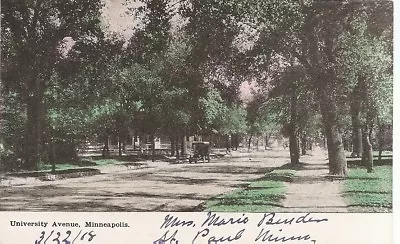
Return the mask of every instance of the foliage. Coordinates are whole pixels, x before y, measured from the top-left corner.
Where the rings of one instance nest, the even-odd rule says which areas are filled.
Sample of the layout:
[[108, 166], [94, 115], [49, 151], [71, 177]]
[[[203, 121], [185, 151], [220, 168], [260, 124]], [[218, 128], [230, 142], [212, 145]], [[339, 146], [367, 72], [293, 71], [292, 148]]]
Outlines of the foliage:
[[[140, 15], [139, 24], [133, 31], [133, 36], [127, 41], [116, 35], [107, 35], [108, 31], [101, 21], [103, 2], [99, 0], [81, 1], [7, 1], [2, 6], [2, 73], [4, 105], [4, 123], [2, 134], [5, 148], [16, 157], [25, 156], [26, 161], [37, 163], [51, 153], [51, 145], [55, 140], [76, 146], [83, 141], [124, 135], [134, 131], [154, 136], [158, 134], [179, 137], [185, 135], [218, 133], [222, 135], [247, 133], [256, 136], [275, 134], [296, 120], [297, 131], [312, 137], [320, 135], [320, 131], [330, 129], [337, 139], [350, 128], [349, 105], [353, 91], [360, 79], [363, 84], [363, 112], [372, 112], [384, 126], [392, 124], [392, 54], [390, 3], [354, 3], [346, 1], [323, 3], [319, 1], [189, 0], [174, 2], [163, 0], [142, 0], [134, 13]], [[240, 100], [240, 86], [243, 81], [256, 81], [260, 89], [246, 106]], [[296, 110], [292, 114], [289, 102], [296, 98]], [[339, 141], [328, 145], [341, 145]]]
[[226, 114], [224, 114], [221, 122], [221, 128], [220, 130], [222, 134], [230, 135], [235, 134], [243, 134], [247, 131], [246, 118], [246, 110], [238, 106], [230, 106], [232, 107], [228, 107]]
[[[285, 68], [289, 62], [291, 66], [300, 65], [306, 78], [301, 86], [311, 93], [307, 97], [313, 97], [317, 99], [301, 99], [296, 98], [293, 86], [297, 88], [299, 84], [292, 84], [292, 101], [315, 101], [320, 107], [323, 125], [328, 141], [330, 173], [335, 174], [345, 175], [347, 170], [341, 138], [344, 113], [347, 109], [346, 98], [350, 96], [352, 89], [348, 89], [361, 77], [366, 81], [366, 88], [365, 108], [373, 108], [382, 98], [378, 98], [379, 87], [390, 87], [390, 84], [382, 85], [378, 81], [389, 81], [388, 75], [383, 72], [379, 71], [380, 67], [378, 60], [384, 63], [382, 70], [388, 70], [387, 64], [391, 62], [388, 55], [382, 55], [382, 46], [377, 42], [373, 45], [369, 45], [369, 35], [365, 29], [371, 26], [378, 27], [370, 23], [375, 21], [368, 18], [382, 8], [380, 3], [355, 3], [344, 1], [329, 2], [311, 1], [285, 1], [277, 7], [271, 8], [273, 1], [266, 1], [255, 3], [251, 0], [249, 10], [245, 16], [258, 23], [254, 28], [258, 34], [255, 44], [250, 53], [255, 65], [251, 66], [255, 73], [267, 74], [275, 71], [271, 62], [278, 63], [277, 67]], [[302, 116], [297, 115], [307, 115], [307, 110], [300, 108], [300, 111], [292, 111], [290, 118], [293, 132], [293, 122], [299, 120], [301, 126], [305, 127], [307, 119], [315, 117], [314, 115]], [[344, 46], [342, 41], [347, 39], [346, 35], [357, 42], [356, 46], [348, 41]], [[276, 56], [281, 56], [287, 63], [276, 61]], [[269, 17], [282, 14], [288, 18], [277, 18]], [[265, 12], [254, 11], [254, 9], [269, 9]], [[387, 34], [381, 40], [388, 41]], [[357, 62], [345, 62], [346, 58]], [[351, 75], [356, 73], [357, 80]], [[381, 32], [374, 28], [375, 32]], [[257, 79], [262, 77], [256, 75]], [[291, 72], [287, 72], [290, 77]], [[346, 56], [348, 52], [352, 53]]]
[[204, 129], [205, 131], [213, 129], [223, 135], [241, 134], [246, 132], [246, 111], [242, 108], [238, 106], [229, 106], [222, 98], [218, 90], [214, 89], [210, 89], [206, 96], [206, 97], [200, 99], [200, 105], [202, 109], [206, 126]]
[[221, 123], [228, 110], [227, 106], [225, 105], [223, 100], [219, 92], [215, 89], [210, 89], [204, 98], [200, 98], [200, 105], [203, 111], [204, 115], [205, 124], [211, 127], [211, 129], [214, 124], [214, 127]]
[[262, 92], [260, 93], [256, 93], [251, 101], [247, 105], [247, 113], [246, 117], [247, 123], [247, 132], [251, 135], [257, 135], [255, 136], [265, 135], [269, 136], [272, 135], [276, 135], [281, 131], [281, 120], [280, 122], [282, 111], [285, 106], [279, 103], [277, 103], [277, 99], [270, 99], [266, 100], [265, 96]]
[[[341, 66], [339, 70], [341, 79], [345, 81], [345, 85], [350, 86], [350, 89], [354, 89], [355, 83], [361, 75], [363, 81], [362, 86], [364, 94], [364, 102], [365, 110], [372, 110], [374, 114], [378, 115], [384, 121], [391, 124], [392, 110], [393, 85], [391, 71], [392, 63], [392, 59], [388, 49], [388, 43], [381, 39], [366, 34], [366, 26], [359, 23], [358, 28], [351, 33], [343, 33], [339, 45], [340, 52], [339, 53]], [[348, 92], [344, 94], [350, 94]]]
[[18, 157], [22, 154], [23, 136], [25, 129], [26, 116], [24, 113], [25, 108], [17, 93], [13, 92], [8, 92], [10, 93], [4, 95], [4, 108], [2, 112], [2, 127], [0, 133], [0, 137], [2, 138], [5, 148], [5, 152], [7, 151]]
[[2, 61], [2, 80], [4, 84], [3, 94], [16, 93], [21, 97], [21, 101], [26, 107], [26, 120], [22, 148], [16, 151], [23, 154], [19, 156], [24, 158], [23, 165], [25, 169], [36, 169], [43, 155], [43, 148], [46, 107], [44, 103], [45, 94], [51, 83], [51, 79], [59, 60], [63, 55], [63, 45], [67, 37], [76, 42], [94, 39], [102, 35], [100, 24], [100, 11], [102, 7], [102, 2], [98, 0], [88, 1], [7, 1], [1, 4], [2, 20], [1, 30], [6, 46], [2, 55], [6, 57], [4, 66]]

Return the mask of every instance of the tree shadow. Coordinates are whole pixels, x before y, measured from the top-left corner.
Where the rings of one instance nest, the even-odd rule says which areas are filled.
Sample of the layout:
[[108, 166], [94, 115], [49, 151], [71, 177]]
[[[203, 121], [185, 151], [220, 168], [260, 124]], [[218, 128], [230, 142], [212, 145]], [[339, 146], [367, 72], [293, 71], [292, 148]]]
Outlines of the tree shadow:
[[327, 182], [333, 182], [335, 181], [330, 179], [323, 176], [306, 176], [296, 177], [295, 175], [292, 182], [298, 184], [311, 184]]
[[[374, 159], [373, 162], [374, 166], [382, 166], [386, 165], [390, 166], [393, 165], [393, 158], [384, 158], [386, 159], [381, 159], [381, 161], [377, 160], [379, 159]], [[361, 159], [357, 159], [353, 160], [347, 160], [347, 164], [349, 168], [365, 168], [366, 166], [362, 163]]]
[[[210, 210], [217, 208], [218, 213], [219, 212], [236, 212], [238, 211], [234, 209], [246, 209], [246, 212], [249, 212], [248, 208], [256, 207], [260, 207], [260, 209], [259, 210], [255, 209], [257, 210], [252, 209], [251, 213], [261, 213], [266, 211], [264, 210], [270, 207], [276, 207], [280, 208], [284, 206], [283, 205], [278, 203], [265, 201], [244, 202], [235, 201], [237, 202], [235, 202], [220, 202], [208, 207], [208, 208], [204, 207], [202, 211], [207, 210], [212, 209]], [[225, 209], [223, 210], [219, 209], [221, 208]]]
[[248, 190], [255, 190], [270, 189], [278, 189], [281, 187], [274, 187], [258, 186], [246, 186], [245, 189]]
[[[143, 161], [152, 160], [152, 155], [143, 154], [135, 155], [129, 154], [131, 155], [123, 155], [119, 156], [117, 155], [103, 156], [99, 155], [93, 156], [82, 156], [82, 160], [88, 161], [95, 160], [103, 160], [112, 159], [117, 161], [126, 162], [138, 162]], [[165, 161], [169, 159], [169, 158], [164, 155], [157, 154], [153, 156], [156, 161]]]
[[300, 163], [294, 164], [288, 163], [278, 168], [280, 169], [284, 169], [299, 170], [299, 171], [304, 170], [317, 170], [328, 169], [329, 164], [327, 163], [320, 163], [316, 164], [312, 163], [298, 162]]
[[[205, 201], [210, 197], [195, 193], [181, 194], [166, 192], [153, 194], [144, 192], [112, 192], [110, 191], [94, 192], [89, 188], [81, 187], [77, 192], [75, 188], [55, 186], [40, 186], [38, 187], [29, 187], [29, 189], [22, 187], [7, 189], [1, 193], [2, 204], [0, 206], [0, 211], [13, 211], [17, 210], [32, 211], [84, 211], [95, 212], [102, 211], [109, 212], [118, 211], [122, 212], [139, 211], [163, 211], [165, 204], [160, 204], [154, 203], [155, 208], [149, 209], [143, 209], [127, 204], [127, 198], [137, 198], [150, 199], [166, 199], [176, 201], [184, 199], [201, 201]], [[59, 202], [50, 202], [46, 199], [56, 199], [57, 197], [61, 198]], [[184, 211], [189, 210], [194, 207], [182, 207], [179, 211]], [[124, 200], [123, 204], [120, 203], [120, 199]]]
[[242, 166], [228, 165], [219, 165], [217, 166], [204, 166], [194, 169], [194, 167], [189, 167], [189, 169], [191, 169], [195, 171], [195, 172], [204, 173], [215, 173], [236, 174], [264, 174], [273, 170], [276, 167], [262, 167], [258, 168]]
[[195, 178], [184, 177], [172, 176], [156, 176], [150, 180], [155, 181], [161, 181], [166, 183], [167, 184], [175, 184], [194, 185], [203, 185], [213, 183], [217, 182], [216, 181], [216, 179], [200, 178], [199, 179]]
[[[389, 203], [387, 204], [383, 204], [385, 205], [379, 204], [351, 204], [346, 207], [353, 207], [370, 208], [386, 208], [391, 210], [393, 209], [393, 205]], [[381, 211], [377, 211], [375, 212], [379, 212]]]
[[370, 177], [354, 176], [349, 176], [346, 178], [343, 179], [352, 180], [381, 180], [381, 178], [377, 177]]
[[[284, 207], [283, 205], [282, 209], [293, 209], [297, 210], [292, 212], [298, 212], [298, 209], [304, 209], [304, 212], [313, 212], [322, 213], [327, 212], [325, 213], [336, 212], [347, 212], [348, 206], [340, 206], [327, 205], [323, 206], [304, 206]], [[326, 211], [326, 209], [343, 209], [343, 211]], [[312, 211], [309, 210], [312, 209]]]
[[49, 174], [54, 175], [54, 179], [74, 178], [86, 176], [88, 176], [100, 174], [100, 170], [92, 168], [72, 168], [74, 169], [56, 170], [54, 173], [50, 171], [40, 171], [26, 172], [22, 172], [6, 174], [6, 176], [13, 177], [19, 177], [24, 178], [33, 177], [38, 178], [41, 180], [46, 180]]
[[352, 190], [350, 191], [346, 191], [343, 193], [354, 194], [381, 194], [383, 195], [392, 194], [392, 192], [386, 192], [370, 191], [362, 191]]

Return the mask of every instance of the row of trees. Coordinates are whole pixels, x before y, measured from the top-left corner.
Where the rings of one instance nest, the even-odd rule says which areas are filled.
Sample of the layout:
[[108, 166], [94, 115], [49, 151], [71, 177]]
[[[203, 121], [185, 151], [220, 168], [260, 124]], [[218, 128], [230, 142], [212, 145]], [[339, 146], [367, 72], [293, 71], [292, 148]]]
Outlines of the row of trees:
[[[257, 74], [263, 76], [262, 71], [269, 74], [268, 79], [264, 84], [267, 101], [263, 104], [268, 108], [275, 108], [277, 103], [279, 110], [283, 115], [284, 130], [290, 138], [291, 163], [299, 163], [299, 141], [303, 142], [302, 151], [305, 152], [306, 138], [313, 138], [320, 128], [327, 140], [330, 174], [347, 175], [347, 168], [343, 140], [350, 144], [343, 136], [345, 132], [351, 131], [353, 148], [353, 156], [361, 156], [369, 171], [372, 171], [373, 162], [371, 138], [376, 133], [381, 153], [384, 143], [385, 131], [392, 123], [392, 3], [387, 1], [377, 1], [368, 3], [336, 1], [285, 1], [278, 5], [270, 3], [246, 4], [252, 24], [256, 21], [260, 34], [254, 46], [253, 66]], [[257, 14], [254, 21], [254, 12], [266, 14]], [[273, 64], [279, 63], [277, 69]], [[285, 16], [280, 18], [275, 16]]]
[[[385, 1], [363, 3], [344, 1], [327, 2], [309, 1], [196, 0], [169, 1], [165, 0], [143, 0], [131, 12], [141, 23], [129, 40], [108, 31], [102, 20], [103, 2], [99, 0], [63, 1], [19, 0], [2, 3], [2, 106], [3, 110], [2, 138], [5, 149], [16, 158], [21, 158], [25, 169], [35, 169], [41, 160], [57, 160], [76, 159], [76, 148], [81, 141], [91, 140], [95, 134], [102, 139], [107, 148], [109, 136], [116, 135], [120, 143], [126, 134], [132, 132], [150, 136], [150, 142], [160, 133], [169, 136], [174, 154], [180, 145], [184, 150], [187, 136], [195, 134], [208, 135], [212, 134], [229, 135], [248, 133], [249, 137], [263, 135], [267, 141], [270, 136], [282, 133], [289, 138], [292, 163], [299, 163], [299, 140], [304, 152], [312, 140], [322, 134], [326, 137], [329, 155], [330, 174], [345, 175], [347, 170], [342, 139], [345, 132], [352, 131], [354, 156], [360, 156], [363, 145], [365, 162], [371, 163], [371, 137], [376, 132], [380, 139], [391, 124], [392, 54], [392, 3]], [[249, 80], [258, 83], [253, 99], [245, 108], [240, 99], [240, 85]]]
[[[141, 17], [143, 27], [137, 29], [132, 37], [127, 42], [114, 33], [109, 33], [101, 21], [104, 4], [101, 0], [85, 1], [47, 1], [11, 1], [2, 5], [2, 38], [4, 43], [2, 69], [4, 105], [4, 122], [2, 137], [7, 150], [22, 160], [24, 169], [35, 169], [41, 160], [65, 160], [76, 159], [76, 148], [80, 142], [90, 139], [95, 134], [103, 139], [106, 149], [110, 135], [117, 135], [120, 139], [130, 130], [150, 136], [151, 142], [158, 133], [169, 135], [172, 145], [184, 144], [186, 135], [197, 133], [209, 133], [216, 130], [220, 133], [234, 133], [243, 129], [243, 109], [238, 106], [238, 79], [227, 79], [228, 65], [234, 66], [234, 53], [229, 46], [235, 34], [223, 22], [226, 17], [219, 12], [209, 15], [209, 9], [215, 8], [211, 2], [203, 6], [200, 2], [172, 4], [168, 1], [145, 1], [131, 13]], [[180, 26], [172, 22], [173, 16], [190, 20], [186, 26]], [[219, 30], [214, 27], [214, 23], [220, 23]], [[218, 76], [225, 76], [225, 80], [220, 80]], [[218, 31], [227, 31], [224, 36]]]

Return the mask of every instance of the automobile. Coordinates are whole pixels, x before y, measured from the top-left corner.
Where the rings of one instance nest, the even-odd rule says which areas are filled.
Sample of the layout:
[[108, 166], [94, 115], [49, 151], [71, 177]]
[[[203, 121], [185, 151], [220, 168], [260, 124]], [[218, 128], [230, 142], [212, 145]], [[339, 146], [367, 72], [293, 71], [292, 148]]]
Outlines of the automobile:
[[203, 160], [204, 163], [206, 159], [208, 163], [209, 161], [210, 163], [210, 143], [208, 142], [193, 142], [191, 152], [190, 151], [189, 163], [193, 162], [197, 163], [199, 160]]

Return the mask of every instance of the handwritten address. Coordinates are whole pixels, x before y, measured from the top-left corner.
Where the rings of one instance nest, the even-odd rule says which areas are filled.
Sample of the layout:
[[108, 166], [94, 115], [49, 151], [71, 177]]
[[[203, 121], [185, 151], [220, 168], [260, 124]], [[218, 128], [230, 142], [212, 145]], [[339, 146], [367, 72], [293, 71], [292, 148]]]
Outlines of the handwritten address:
[[[308, 233], [300, 233], [297, 235], [286, 235], [283, 227], [293, 225], [318, 224], [322, 222], [328, 222], [328, 218], [318, 218], [309, 213], [298, 215], [300, 216], [285, 218], [280, 217], [275, 213], [263, 213], [261, 217], [257, 216], [258, 220], [256, 226], [249, 225], [250, 217], [243, 213], [240, 217], [224, 217], [216, 213], [208, 212], [204, 220], [198, 222], [188, 219], [182, 219], [171, 214], [167, 214], [164, 219], [159, 228], [163, 231], [163, 235], [152, 243], [155, 244], [184, 244], [179, 239], [179, 233], [184, 231], [185, 228], [195, 228], [195, 233], [191, 241], [192, 244], [206, 243], [211, 244], [227, 243], [239, 241], [246, 233], [246, 228], [258, 228], [258, 234], [254, 238], [255, 243], [271, 242], [274, 243], [300, 243], [298, 242], [314, 244], [318, 242]], [[231, 227], [236, 226], [239, 228], [227, 228], [228, 230], [235, 229], [232, 233], [228, 233], [223, 235], [216, 235], [213, 230], [223, 226], [227, 226]], [[273, 231], [271, 226], [278, 226], [278, 230]]]

